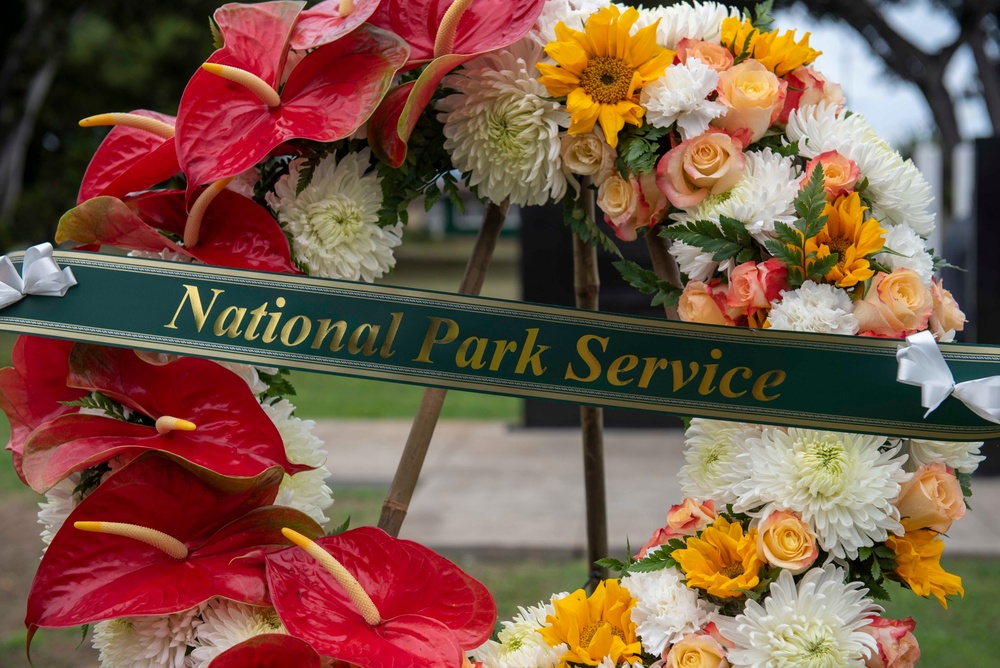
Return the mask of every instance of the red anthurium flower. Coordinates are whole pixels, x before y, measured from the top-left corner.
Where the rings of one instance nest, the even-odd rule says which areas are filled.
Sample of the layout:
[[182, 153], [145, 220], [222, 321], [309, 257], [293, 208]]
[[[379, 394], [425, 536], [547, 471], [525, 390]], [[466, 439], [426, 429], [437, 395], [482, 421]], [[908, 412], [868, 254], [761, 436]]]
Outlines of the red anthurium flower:
[[393, 90], [374, 115], [368, 129], [368, 138], [373, 150], [380, 159], [395, 167], [400, 166], [405, 158], [406, 144], [419, 118], [441, 81], [451, 70], [481, 54], [507, 46], [522, 38], [533, 26], [543, 7], [545, 0], [383, 0], [371, 19], [372, 23], [397, 33], [410, 44], [412, 65], [430, 61], [417, 80]]
[[270, 605], [264, 573], [264, 555], [288, 545], [280, 530], [290, 522], [308, 535], [321, 535], [322, 529], [302, 512], [273, 505], [283, 473], [279, 467], [270, 468], [251, 478], [228, 477], [151, 452], [116, 472], [80, 503], [49, 546], [38, 569], [29, 594], [26, 621], [30, 637], [38, 627], [69, 627], [123, 616], [162, 615], [189, 609], [215, 596], [255, 605]]
[[288, 530], [286, 534], [300, 546], [267, 555], [267, 571], [272, 603], [290, 634], [306, 641], [321, 654], [367, 668], [455, 668], [462, 664], [464, 651], [478, 647], [491, 636], [496, 617], [496, 605], [486, 588], [443, 557], [412, 541], [396, 539], [374, 527], [362, 527], [338, 535], [319, 538], [315, 543]]
[[0, 408], [6, 415], [11, 425], [11, 436], [6, 448], [12, 452], [15, 469], [23, 481], [22, 463], [24, 444], [31, 432], [41, 424], [58, 416], [77, 412], [78, 408], [60, 403], [74, 401], [87, 394], [86, 390], [68, 387], [66, 381], [69, 370], [68, 356], [74, 343], [68, 341], [22, 336], [17, 339], [12, 351], [13, 367], [0, 368]]
[[136, 110], [127, 114], [106, 114], [85, 119], [80, 124], [87, 127], [110, 124], [115, 126], [106, 137], [91, 160], [82, 182], [77, 202], [81, 203], [93, 197], [104, 195], [123, 197], [128, 193], [141, 191], [166, 180], [180, 172], [174, 140], [174, 117], [147, 110]]
[[291, 260], [288, 241], [278, 224], [267, 210], [252, 200], [230, 190], [222, 190], [211, 202], [201, 222], [201, 232], [197, 245], [189, 247], [182, 246], [162, 234], [184, 235], [187, 218], [184, 191], [157, 191], [145, 193], [124, 201], [111, 197], [98, 197], [87, 201], [63, 215], [56, 232], [57, 243], [71, 241], [81, 244], [108, 245], [123, 249], [158, 252], [166, 249], [208, 264], [286, 273], [301, 273]]
[[72, 413], [48, 420], [33, 431], [24, 445], [23, 473], [28, 485], [41, 493], [68, 475], [121, 455], [135, 455], [151, 449], [161, 451], [229, 476], [251, 476], [278, 465], [291, 475], [311, 467], [289, 463], [280, 434], [245, 382], [234, 373], [209, 360], [182, 358], [164, 365], [147, 364], [132, 351], [77, 343], [70, 352], [68, 386], [102, 393], [147, 419], [143, 425], [98, 415]]
[[334, 41], [349, 33], [366, 21], [379, 6], [380, 0], [325, 0], [302, 12], [293, 28], [290, 40], [290, 47], [295, 50], [308, 50]]
[[[393, 75], [407, 61], [408, 47], [398, 36], [366, 24], [331, 43], [316, 48], [295, 65], [277, 94], [288, 51], [277, 44], [287, 44], [294, 22], [293, 9], [302, 3], [264, 3], [264, 7], [287, 6], [287, 11], [266, 14], [267, 21], [255, 19], [266, 10], [241, 15], [241, 38], [231, 39], [232, 29], [223, 32], [226, 42], [191, 79], [181, 99], [177, 123], [177, 151], [180, 164], [189, 180], [189, 188], [239, 174], [265, 157], [275, 146], [294, 138], [330, 142], [349, 136], [369, 117], [388, 89]], [[260, 39], [267, 47], [262, 49], [255, 40]]]
[[306, 642], [285, 634], [261, 634], [235, 645], [219, 655], [210, 663], [210, 668], [246, 668], [250, 666], [257, 668], [321, 668], [320, 657]]

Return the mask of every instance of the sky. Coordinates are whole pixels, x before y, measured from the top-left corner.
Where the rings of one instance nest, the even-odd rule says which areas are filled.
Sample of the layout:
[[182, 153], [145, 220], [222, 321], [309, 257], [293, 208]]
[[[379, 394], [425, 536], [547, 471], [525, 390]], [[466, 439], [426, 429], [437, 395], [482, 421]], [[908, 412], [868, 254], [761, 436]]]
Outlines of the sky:
[[[849, 108], [864, 115], [879, 134], [897, 146], [927, 137], [934, 126], [927, 104], [916, 86], [888, 75], [881, 59], [876, 56], [865, 39], [844, 23], [832, 21], [818, 21], [803, 10], [794, 9], [776, 12], [776, 27], [812, 32], [809, 45], [824, 52], [814, 65], [827, 79], [842, 84]], [[937, 10], [928, 3], [917, 1], [904, 7], [896, 6], [887, 9], [887, 20], [895, 29], [924, 50], [931, 51], [949, 43], [957, 36], [958, 27], [946, 13]], [[958, 114], [963, 136], [969, 138], [989, 135], [991, 131], [982, 101], [977, 99], [958, 103]], [[971, 52], [966, 48], [956, 53], [946, 73], [946, 84], [953, 93], [965, 89], [975, 76], [975, 65]]]

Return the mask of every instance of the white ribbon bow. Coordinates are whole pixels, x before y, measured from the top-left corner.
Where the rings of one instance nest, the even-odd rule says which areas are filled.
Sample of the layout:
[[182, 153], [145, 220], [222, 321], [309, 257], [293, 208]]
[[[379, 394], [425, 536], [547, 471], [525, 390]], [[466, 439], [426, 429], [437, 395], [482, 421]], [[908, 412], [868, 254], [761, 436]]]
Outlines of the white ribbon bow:
[[927, 330], [906, 337], [907, 344], [897, 349], [898, 370], [896, 379], [900, 382], [921, 387], [921, 405], [926, 408], [925, 418], [949, 396], [953, 395], [983, 419], [1000, 424], [1000, 376], [996, 376], [956, 383], [952, 374], [932, 334]]
[[28, 294], [43, 296], [64, 296], [69, 288], [78, 284], [70, 268], [60, 268], [52, 257], [53, 249], [51, 243], [42, 243], [28, 249], [24, 254], [22, 268], [23, 278], [18, 274], [11, 261], [6, 255], [0, 257], [0, 308], [4, 308], [19, 301]]

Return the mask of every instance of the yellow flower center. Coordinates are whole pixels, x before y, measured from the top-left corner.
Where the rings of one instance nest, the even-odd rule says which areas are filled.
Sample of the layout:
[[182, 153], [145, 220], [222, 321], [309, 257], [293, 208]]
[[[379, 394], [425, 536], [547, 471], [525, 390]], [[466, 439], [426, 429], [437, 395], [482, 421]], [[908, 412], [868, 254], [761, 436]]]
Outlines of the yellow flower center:
[[580, 648], [587, 648], [595, 635], [602, 627], [609, 627], [611, 635], [620, 638], [623, 642], [627, 642], [624, 631], [620, 627], [613, 625], [606, 621], [602, 620], [591, 623], [582, 629], [580, 639]]
[[597, 102], [603, 104], [615, 104], [629, 98], [631, 84], [635, 70], [622, 60], [612, 56], [597, 56], [590, 59], [587, 67], [580, 76], [580, 86]]
[[729, 579], [734, 579], [745, 573], [742, 563], [737, 562], [727, 565], [718, 572]]

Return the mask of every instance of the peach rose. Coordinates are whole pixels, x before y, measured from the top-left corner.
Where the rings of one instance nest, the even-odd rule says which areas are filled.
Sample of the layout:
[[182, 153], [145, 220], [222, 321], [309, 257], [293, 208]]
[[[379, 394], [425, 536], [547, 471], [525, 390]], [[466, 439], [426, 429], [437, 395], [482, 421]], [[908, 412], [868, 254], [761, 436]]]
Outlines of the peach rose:
[[710, 636], [704, 635], [689, 634], [673, 645], [669, 650], [664, 652], [663, 658], [665, 662], [662, 668], [729, 668], [730, 665], [726, 658], [726, 649], [717, 641]]
[[606, 221], [615, 228], [630, 224], [638, 202], [638, 196], [632, 184], [616, 173], [608, 177], [598, 188], [597, 206], [604, 212]]
[[728, 107], [727, 113], [721, 117], [712, 121], [713, 125], [735, 133], [745, 130], [749, 131], [751, 142], [758, 141], [778, 118], [784, 105], [788, 83], [780, 79], [757, 60], [749, 59], [719, 74], [718, 100]]
[[682, 64], [686, 64], [689, 58], [696, 58], [710, 68], [720, 73], [732, 67], [735, 59], [729, 49], [718, 44], [687, 38], [683, 38], [677, 44], [676, 59]]
[[634, 241], [637, 237], [637, 228], [655, 226], [663, 217], [668, 207], [668, 201], [665, 195], [656, 185], [656, 176], [654, 172], [650, 172], [639, 177], [631, 176], [629, 181], [636, 193], [637, 201], [633, 216], [622, 225], [615, 228], [615, 233], [618, 238], [627, 241]]
[[574, 135], [568, 134], [561, 139], [560, 155], [562, 160], [563, 171], [584, 176], [592, 176], [595, 185], [600, 186], [612, 173], [616, 156], [615, 150], [604, 140], [603, 133], [595, 132]]
[[933, 301], [933, 310], [929, 320], [928, 327], [937, 340], [943, 342], [953, 341], [957, 331], [963, 331], [966, 320], [965, 314], [960, 308], [950, 292], [943, 288], [943, 280], [934, 278], [930, 289]]
[[802, 573], [816, 561], [819, 553], [815, 535], [809, 526], [795, 514], [784, 510], [777, 510], [769, 513], [762, 519], [758, 527], [757, 542], [757, 554], [760, 559], [775, 566], [789, 570], [794, 574]]
[[668, 526], [666, 526], [656, 530], [650, 539], [642, 547], [635, 557], [637, 559], [644, 559], [648, 552], [654, 548], [667, 543], [672, 539], [677, 538], [683, 538], [687, 534], [677, 532]]
[[681, 143], [665, 154], [658, 163], [656, 173], [656, 184], [672, 204], [678, 207], [689, 207], [697, 205], [710, 194], [719, 194], [732, 188], [743, 176], [744, 158], [741, 144], [725, 133], [717, 130], [710, 131]]
[[751, 311], [768, 307], [779, 295], [782, 290], [788, 289], [787, 268], [777, 260], [773, 258], [758, 265], [751, 261], [738, 265], [730, 274], [727, 298], [727, 306], [738, 310], [745, 316]]
[[925, 329], [933, 309], [933, 300], [929, 289], [925, 286], [917, 273], [907, 268], [897, 268], [890, 275], [882, 272], [876, 274], [863, 300], [855, 302], [853, 312], [859, 323], [859, 331], [864, 335], [873, 335], [892, 338], [902, 338], [917, 331]]
[[902, 484], [896, 505], [902, 518], [901, 522], [906, 531], [929, 529], [942, 533], [947, 532], [953, 521], [963, 517], [966, 510], [961, 486], [953, 472], [940, 462], [920, 466], [909, 481]]
[[668, 512], [667, 521], [670, 528], [685, 535], [693, 535], [714, 521], [717, 516], [713, 500], [709, 500], [701, 504], [690, 498], [685, 498], [681, 504], [673, 505]]
[[689, 281], [685, 286], [678, 302], [678, 316], [682, 321], [722, 325], [733, 325], [733, 321], [724, 312], [726, 293], [724, 289], [717, 289], [712, 285], [715, 281], [706, 284], [700, 281]]
[[832, 150], [823, 153], [808, 161], [800, 186], [804, 187], [812, 177], [813, 172], [818, 164], [822, 164], [824, 180], [824, 186], [828, 197], [835, 199], [837, 197], [850, 194], [861, 176], [859, 168], [855, 162], [847, 158], [836, 151]]
[[865, 668], [915, 668], [921, 653], [916, 639], [913, 634], [915, 623], [911, 617], [904, 620], [891, 620], [878, 617], [872, 619], [870, 625], [859, 630], [875, 637], [878, 647], [877, 651], [865, 662]]
[[841, 106], [845, 101], [841, 85], [826, 80], [824, 76], [811, 67], [798, 67], [785, 77], [789, 85], [784, 105], [777, 122], [785, 124], [791, 111], [808, 106], [823, 104]]

